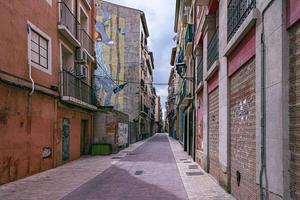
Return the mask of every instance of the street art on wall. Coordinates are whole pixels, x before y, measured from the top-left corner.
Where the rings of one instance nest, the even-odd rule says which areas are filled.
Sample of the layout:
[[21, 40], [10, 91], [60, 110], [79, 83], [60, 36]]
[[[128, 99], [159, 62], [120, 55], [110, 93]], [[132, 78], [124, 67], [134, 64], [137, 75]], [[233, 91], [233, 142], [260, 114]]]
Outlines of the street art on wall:
[[[96, 54], [97, 68], [95, 71], [95, 83], [96, 95], [98, 102], [101, 106], [113, 106], [116, 110], [123, 111], [123, 101], [124, 91], [115, 89], [124, 83], [118, 80], [124, 80], [125, 67], [124, 54], [124, 37], [126, 36], [125, 27], [125, 19], [118, 17], [118, 12], [112, 11], [107, 7], [99, 1], [98, 1], [96, 5], [96, 9], [97, 13], [95, 25], [96, 35], [95, 50]], [[118, 91], [115, 95], [115, 91]]]
[[121, 145], [126, 145], [128, 142], [128, 124], [122, 123], [118, 123], [118, 144]]

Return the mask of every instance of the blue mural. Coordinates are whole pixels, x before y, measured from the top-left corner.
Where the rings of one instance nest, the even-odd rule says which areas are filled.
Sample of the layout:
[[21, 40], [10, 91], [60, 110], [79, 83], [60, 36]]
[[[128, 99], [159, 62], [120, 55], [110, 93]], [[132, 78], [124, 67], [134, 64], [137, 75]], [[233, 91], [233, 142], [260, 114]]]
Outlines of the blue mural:
[[[119, 96], [116, 96], [116, 98], [112, 98], [114, 93], [119, 93], [128, 83], [124, 83], [120, 85], [113, 80], [112, 77], [119, 78], [119, 65], [114, 66], [111, 62], [111, 54], [109, 57], [107, 54], [109, 52], [107, 48], [118, 48], [118, 52], [120, 50], [118, 45], [119, 43], [117, 39], [116, 47], [114, 47], [115, 43], [112, 39], [118, 37], [112, 34], [118, 33], [118, 35], [125, 36], [126, 34], [124, 28], [120, 28], [119, 25], [116, 25], [116, 19], [115, 15], [111, 16], [111, 14], [105, 4], [100, 3], [96, 5], [97, 7], [97, 19], [95, 23], [96, 36], [95, 48], [97, 65], [97, 69], [95, 71], [95, 82], [96, 94], [98, 101], [101, 106], [114, 106], [115, 110], [119, 108]], [[112, 31], [106, 32], [107, 30], [111, 30], [112, 27], [116, 27], [116, 32]], [[112, 74], [112, 69], [117, 69], [113, 72], [117, 74]], [[105, 62], [110, 62], [110, 65], [109, 65]], [[105, 60], [105, 58], [110, 59], [110, 60]], [[114, 102], [111, 101], [114, 99]], [[119, 56], [117, 59], [119, 60]], [[110, 33], [111, 35], [107, 34]]]
[[118, 85], [112, 80], [112, 76], [110, 68], [105, 64], [104, 53], [104, 46], [106, 45], [110, 47], [114, 46], [113, 45], [113, 41], [111, 40], [106, 32], [105, 27], [105, 23], [107, 23], [110, 19], [110, 15], [107, 9], [102, 9], [102, 21], [96, 21], [95, 26], [97, 36], [95, 44], [96, 60], [97, 68], [95, 71], [95, 82], [96, 96], [98, 101], [100, 105], [105, 106], [110, 106], [113, 93], [113, 89]]

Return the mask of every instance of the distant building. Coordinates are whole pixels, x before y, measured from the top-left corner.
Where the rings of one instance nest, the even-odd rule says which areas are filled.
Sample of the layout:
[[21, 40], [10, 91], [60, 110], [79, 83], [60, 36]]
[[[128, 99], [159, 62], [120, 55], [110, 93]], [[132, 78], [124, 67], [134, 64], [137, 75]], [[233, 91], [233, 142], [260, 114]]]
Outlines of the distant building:
[[175, 86], [176, 80], [176, 74], [177, 74], [174, 68], [175, 67], [172, 67], [169, 75], [168, 86], [168, 95], [166, 105], [166, 118], [168, 127], [167, 127], [169, 135], [174, 138], [178, 139], [179, 135], [176, 132], [176, 104], [175, 106], [176, 94]]
[[[122, 6], [104, 1], [97, 0], [96, 15], [96, 30], [98, 27], [98, 36], [96, 44], [96, 54], [98, 65], [95, 74], [95, 78], [97, 93], [97, 98], [101, 106], [106, 107], [112, 106], [115, 110], [125, 113], [129, 116], [129, 135], [131, 143], [147, 137], [153, 134], [152, 128], [154, 123], [154, 89], [152, 84], [154, 64], [153, 54], [148, 47], [148, 41], [149, 33], [144, 12], [139, 10]], [[115, 93], [114, 89], [121, 85], [125, 86], [120, 90]]]
[[157, 96], [155, 100], [156, 104], [155, 102], [155, 130], [156, 134], [158, 132], [162, 132], [163, 125], [162, 122], [162, 111], [160, 99], [160, 96]]

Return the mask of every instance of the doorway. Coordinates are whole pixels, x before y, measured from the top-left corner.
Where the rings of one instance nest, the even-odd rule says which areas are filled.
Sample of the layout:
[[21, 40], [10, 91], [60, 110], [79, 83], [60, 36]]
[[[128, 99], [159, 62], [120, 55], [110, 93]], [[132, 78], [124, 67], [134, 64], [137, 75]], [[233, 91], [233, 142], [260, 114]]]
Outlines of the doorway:
[[187, 145], [188, 139], [187, 141], [188, 137], [187, 135], [188, 133], [188, 129], [187, 131], [188, 125], [188, 118], [187, 114], [184, 114], [185, 119], [184, 124], [184, 151], [187, 151]]
[[69, 160], [69, 151], [70, 135], [70, 119], [66, 118], [63, 118], [62, 139], [62, 161], [66, 161]]
[[80, 149], [80, 156], [85, 155], [89, 153], [89, 148], [88, 143], [89, 145], [88, 138], [88, 120], [81, 120], [81, 132]]

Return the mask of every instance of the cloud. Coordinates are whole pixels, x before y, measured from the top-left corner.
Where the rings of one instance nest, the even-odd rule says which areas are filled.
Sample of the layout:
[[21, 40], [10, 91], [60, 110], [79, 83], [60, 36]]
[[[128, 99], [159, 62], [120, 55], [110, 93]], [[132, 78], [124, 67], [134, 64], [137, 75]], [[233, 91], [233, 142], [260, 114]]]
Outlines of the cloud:
[[[175, 8], [175, 0], [108, 0], [110, 2], [121, 5], [138, 9], [144, 11], [146, 18], [150, 34], [149, 41], [149, 45], [151, 50], [154, 54], [155, 67], [154, 74], [154, 82], [159, 83], [167, 83], [169, 75], [170, 69], [170, 64], [171, 48], [176, 45], [172, 39], [175, 34], [173, 31]], [[165, 107], [165, 103], [167, 98], [168, 86], [156, 85], [157, 94], [161, 96], [161, 104], [164, 109]]]

